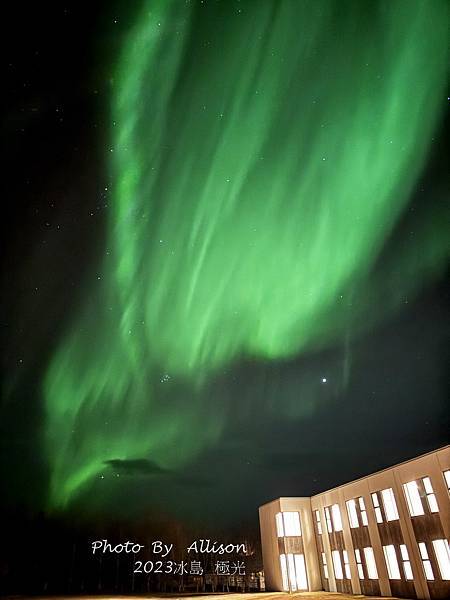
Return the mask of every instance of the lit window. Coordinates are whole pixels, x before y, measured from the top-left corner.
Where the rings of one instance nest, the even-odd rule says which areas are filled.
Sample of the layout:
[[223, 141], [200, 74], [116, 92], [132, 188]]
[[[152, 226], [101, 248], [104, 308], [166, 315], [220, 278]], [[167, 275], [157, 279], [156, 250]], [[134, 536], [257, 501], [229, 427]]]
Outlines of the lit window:
[[375, 512], [376, 518], [377, 523], [382, 523], [383, 519], [381, 510], [377, 493], [372, 493], [371, 495], [374, 508]]
[[388, 545], [383, 547], [388, 573], [389, 579], [394, 580], [399, 580], [401, 579], [395, 548], [393, 545]]
[[447, 581], [450, 580], [450, 555], [449, 544], [447, 540], [443, 539], [439, 539], [437, 540], [433, 540], [432, 544], [435, 552], [441, 576], [442, 579]]
[[325, 509], [325, 513], [327, 528], [327, 530], [330, 534], [332, 531], [332, 525], [330, 512], [329, 507], [326, 507]]
[[342, 521], [339, 507], [338, 503], [331, 506], [332, 519], [335, 531], [342, 531], [343, 529]]
[[315, 513], [317, 529], [319, 535], [323, 534], [322, 533], [322, 528], [321, 523], [320, 514], [319, 510], [316, 510]]
[[327, 563], [326, 556], [324, 552], [322, 552], [322, 560], [324, 575], [327, 580], [329, 577], [328, 572], [328, 568]]
[[300, 536], [301, 534], [300, 520], [298, 512], [284, 512], [282, 513], [277, 513], [276, 517], [276, 521], [277, 533], [278, 537], [289, 536]]
[[287, 556], [283, 554], [280, 555], [280, 561], [283, 584], [283, 588], [285, 591], [308, 590], [306, 568], [303, 554], [294, 554], [288, 553]]
[[345, 575], [347, 579], [351, 579], [351, 574], [350, 570], [348, 554], [346, 550], [343, 550], [344, 567]]
[[281, 574], [282, 572], [283, 590], [285, 591], [289, 591], [289, 587], [287, 571], [286, 557], [283, 553], [280, 556]]
[[368, 522], [366, 510], [364, 500], [361, 496], [359, 499], [359, 505], [360, 509], [361, 519], [363, 525], [366, 526], [368, 525]]
[[424, 515], [424, 511], [419, 491], [418, 486], [416, 481], [412, 481], [403, 485], [408, 505], [409, 511], [411, 516], [415, 516]]
[[429, 476], [422, 479], [424, 486], [428, 504], [431, 513], [435, 513], [439, 512], [438, 506], [432, 485]]
[[277, 512], [276, 517], [277, 537], [282, 537], [284, 536], [284, 532], [283, 521], [282, 513], [278, 513]]
[[293, 554], [289, 553], [287, 555], [288, 573], [290, 589], [292, 591], [296, 591], [297, 589], [296, 575], [295, 568], [294, 558]]
[[301, 531], [299, 513], [297, 512], [283, 512], [284, 530], [284, 536], [301, 536]]
[[359, 527], [358, 514], [357, 516], [356, 503], [353, 499], [346, 502], [349, 519], [350, 526], [351, 528], [355, 528]]
[[435, 579], [428, 553], [427, 548], [425, 543], [422, 542], [418, 544], [425, 574], [427, 580], [433, 581]]
[[335, 576], [337, 580], [341, 580], [345, 577], [343, 577], [343, 573], [340, 554], [338, 550], [333, 550], [332, 553], [332, 557], [335, 575]]
[[443, 474], [446, 482], [447, 487], [450, 493], [450, 470], [446, 470]]
[[386, 520], [389, 521], [398, 520], [399, 518], [394, 494], [392, 488], [388, 488], [381, 491], [382, 498], [386, 516]]
[[355, 549], [355, 555], [358, 573], [359, 579], [362, 580], [364, 579], [364, 574], [361, 556], [360, 551], [359, 549]]
[[376, 565], [374, 554], [372, 547], [364, 547], [364, 553], [368, 575], [369, 579], [378, 579], [378, 575]]
[[404, 571], [406, 580], [413, 580], [413, 577], [411, 565], [408, 552], [406, 545], [402, 544], [401, 543], [400, 548], [403, 566]]
[[303, 554], [295, 554], [294, 557], [295, 566], [296, 574], [296, 578], [297, 588], [300, 590], [307, 590], [308, 588], [306, 569], [305, 561]]

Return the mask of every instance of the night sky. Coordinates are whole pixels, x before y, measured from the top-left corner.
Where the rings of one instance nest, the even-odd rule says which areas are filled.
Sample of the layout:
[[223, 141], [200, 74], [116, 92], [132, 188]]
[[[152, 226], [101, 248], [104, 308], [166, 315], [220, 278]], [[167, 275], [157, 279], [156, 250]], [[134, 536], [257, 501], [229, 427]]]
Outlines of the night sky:
[[40, 511], [134, 517], [164, 512], [186, 522], [222, 526], [244, 522], [256, 524], [258, 505], [283, 495], [310, 495], [448, 443], [448, 387], [445, 375], [448, 352], [447, 224], [446, 5], [438, 1], [221, 1], [117, 0], [91, 3], [9, 3], [4, 20], [4, 181], [1, 239], [5, 242], [2, 283], [3, 387], [0, 422], [2, 506], [29, 514]]

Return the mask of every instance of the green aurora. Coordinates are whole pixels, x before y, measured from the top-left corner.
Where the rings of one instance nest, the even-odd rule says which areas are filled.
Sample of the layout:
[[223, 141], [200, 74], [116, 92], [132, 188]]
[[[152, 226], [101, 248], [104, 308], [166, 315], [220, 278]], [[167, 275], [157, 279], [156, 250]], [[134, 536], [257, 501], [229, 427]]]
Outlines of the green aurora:
[[44, 444], [51, 470], [50, 507], [63, 507], [105, 470], [106, 461], [148, 459], [163, 469], [178, 469], [219, 440], [228, 416], [226, 403], [208, 402], [199, 390], [220, 370], [244, 359], [278, 361], [331, 345], [351, 331], [357, 334], [396, 308], [403, 299], [439, 271], [444, 260], [445, 234], [424, 224], [420, 241], [420, 266], [417, 272], [417, 250], [403, 249], [379, 276], [372, 269], [405, 208], [423, 167], [441, 111], [446, 71], [446, 7], [440, 1], [285, 0], [205, 3], [147, 0], [128, 36], [115, 73], [112, 97], [110, 166], [113, 180], [106, 249], [100, 272], [77, 319], [72, 323], [52, 360], [44, 381], [46, 408]]

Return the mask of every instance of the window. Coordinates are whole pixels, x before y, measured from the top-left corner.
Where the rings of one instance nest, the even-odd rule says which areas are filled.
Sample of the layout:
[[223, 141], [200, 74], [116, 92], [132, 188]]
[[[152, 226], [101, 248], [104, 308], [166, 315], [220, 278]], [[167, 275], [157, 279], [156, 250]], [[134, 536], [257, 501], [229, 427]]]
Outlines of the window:
[[444, 476], [449, 493], [450, 491], [450, 470], [446, 470], [443, 474], [444, 474]]
[[424, 487], [429, 508], [431, 513], [435, 513], [439, 512], [438, 506], [432, 485], [429, 476], [422, 479]]
[[373, 580], [378, 579], [378, 575], [376, 565], [375, 559], [372, 547], [364, 547], [364, 553], [368, 575], [368, 578]]
[[285, 591], [308, 590], [306, 568], [303, 554], [292, 554], [290, 553], [286, 555], [282, 554], [280, 556], [280, 561], [283, 584], [283, 588]]
[[377, 523], [382, 523], [383, 519], [381, 510], [377, 493], [372, 493], [371, 495], [375, 513]]
[[324, 552], [322, 552], [322, 560], [324, 575], [327, 580], [329, 577], [328, 572], [328, 568], [327, 563], [326, 556]]
[[289, 536], [301, 536], [300, 518], [298, 512], [285, 512], [276, 514], [276, 519], [277, 533], [278, 537]]
[[450, 555], [449, 544], [446, 539], [439, 539], [437, 540], [433, 540], [432, 544], [435, 552], [441, 577], [442, 579], [447, 581], [450, 580]]
[[433, 581], [435, 579], [428, 553], [427, 548], [425, 543], [421, 542], [417, 545], [419, 545], [419, 549], [425, 574], [427, 580]]
[[351, 528], [355, 528], [359, 527], [358, 515], [357, 512], [356, 505], [356, 501], [353, 499], [346, 502], [349, 519], [350, 526]]
[[286, 557], [283, 553], [280, 556], [281, 574], [282, 572], [283, 590], [285, 591], [289, 591], [289, 587], [287, 571]]
[[327, 530], [330, 534], [332, 531], [332, 525], [330, 511], [329, 507], [326, 507], [325, 509], [325, 513], [327, 528]]
[[398, 520], [399, 518], [394, 494], [392, 488], [388, 488], [381, 491], [382, 498], [385, 511], [386, 519], [388, 521]]
[[361, 554], [359, 549], [355, 549], [355, 555], [358, 573], [359, 579], [362, 580], [364, 579], [364, 572], [362, 563]]
[[321, 535], [322, 533], [322, 528], [321, 523], [320, 514], [319, 510], [316, 510], [315, 513], [316, 523], [318, 534]]
[[394, 545], [388, 545], [383, 547], [384, 554], [387, 567], [389, 579], [396, 580], [400, 580], [401, 578], [397, 558]]
[[406, 497], [409, 510], [411, 516], [415, 516], [424, 515], [424, 511], [420, 495], [418, 486], [416, 481], [412, 481], [403, 485]]
[[282, 513], [278, 513], [277, 512], [276, 517], [277, 537], [282, 537], [284, 536], [284, 532], [283, 521]]
[[343, 550], [344, 568], [345, 573], [345, 577], [348, 579], [351, 579], [351, 574], [350, 570], [348, 554], [346, 550]]
[[402, 544], [400, 546], [401, 555], [403, 564], [403, 568], [406, 580], [413, 580], [413, 577], [411, 565], [408, 552], [406, 545]]
[[332, 557], [335, 575], [336, 579], [338, 580], [342, 580], [343, 578], [343, 573], [340, 554], [338, 550], [333, 550], [332, 553]]
[[340, 510], [338, 504], [334, 504], [331, 508], [332, 518], [334, 529], [336, 532], [344, 530], [343, 529], [343, 528]]
[[365, 526], [369, 525], [368, 524], [367, 514], [365, 506], [364, 500], [361, 496], [358, 500], [359, 502], [360, 511], [362, 524]]

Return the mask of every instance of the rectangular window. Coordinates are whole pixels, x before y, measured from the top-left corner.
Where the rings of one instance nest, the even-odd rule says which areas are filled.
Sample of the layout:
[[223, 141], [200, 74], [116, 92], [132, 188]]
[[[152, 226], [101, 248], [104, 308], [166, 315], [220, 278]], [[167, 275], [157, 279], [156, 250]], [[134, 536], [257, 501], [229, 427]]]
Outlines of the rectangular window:
[[327, 580], [329, 577], [328, 572], [328, 568], [327, 563], [326, 556], [324, 552], [322, 552], [322, 560], [324, 575]]
[[346, 502], [349, 519], [350, 527], [353, 528], [357, 528], [359, 527], [359, 523], [357, 511], [356, 506], [356, 501], [353, 499]]
[[322, 535], [322, 528], [321, 523], [320, 514], [319, 510], [316, 510], [315, 513], [317, 529], [319, 535]]
[[425, 515], [420, 494], [418, 486], [416, 481], [411, 481], [403, 485], [408, 506], [409, 510], [411, 516], [416, 516]]
[[391, 521], [400, 519], [399, 518], [394, 493], [392, 488], [388, 488], [381, 491], [386, 518], [387, 521]]
[[389, 579], [396, 580], [400, 580], [401, 578], [396, 554], [394, 545], [388, 545], [383, 547], [384, 554], [387, 567]]
[[362, 580], [364, 579], [364, 572], [362, 562], [361, 554], [359, 549], [355, 549], [355, 555], [358, 573], [359, 579]]
[[432, 544], [435, 552], [441, 577], [442, 579], [446, 581], [450, 580], [450, 555], [449, 544], [446, 539], [439, 539], [437, 540], [433, 540]]
[[296, 573], [296, 581], [298, 590], [308, 590], [307, 576], [305, 562], [303, 554], [295, 554], [294, 558]]
[[333, 550], [332, 553], [332, 557], [335, 575], [335, 576], [337, 580], [341, 580], [344, 578], [343, 575], [342, 565], [341, 561], [340, 552], [337, 550]]
[[403, 568], [406, 580], [413, 580], [413, 577], [411, 565], [408, 552], [406, 545], [402, 544], [401, 543], [400, 548], [403, 566]]
[[284, 536], [301, 536], [301, 530], [299, 512], [283, 512], [284, 532]]
[[332, 531], [332, 527], [331, 516], [329, 507], [326, 507], [325, 509], [325, 513], [327, 528], [327, 530], [330, 534]]
[[341, 531], [344, 529], [343, 528], [340, 510], [338, 503], [331, 506], [332, 519], [335, 532]]
[[284, 532], [283, 521], [282, 513], [277, 513], [276, 516], [276, 521], [277, 535], [278, 537], [282, 537], [284, 536]]
[[435, 513], [439, 512], [438, 506], [432, 485], [429, 476], [422, 479], [424, 487], [429, 508], [431, 513]]
[[375, 513], [377, 523], [382, 523], [383, 519], [381, 510], [377, 493], [372, 493], [371, 495]]
[[348, 554], [346, 550], [343, 550], [344, 567], [345, 575], [347, 579], [351, 579], [351, 573], [350, 569], [349, 562]]
[[425, 574], [427, 580], [432, 581], [435, 579], [428, 553], [427, 548], [425, 543], [421, 542], [417, 545], [419, 545], [419, 549]]
[[297, 589], [296, 578], [295, 567], [294, 558], [293, 554], [289, 553], [287, 555], [288, 573], [290, 589], [292, 591], [296, 591]]
[[450, 492], [450, 470], [447, 470], [443, 472], [448, 491]]
[[368, 575], [369, 579], [378, 579], [378, 575], [376, 565], [374, 554], [372, 547], [364, 547], [364, 553]]
[[284, 591], [289, 591], [289, 587], [287, 571], [286, 557], [285, 554], [281, 554], [280, 557], [280, 563], [282, 576], [283, 588]]
[[369, 525], [368, 524], [367, 514], [365, 506], [364, 500], [361, 496], [359, 499], [359, 503], [361, 518], [362, 524], [365, 526]]

